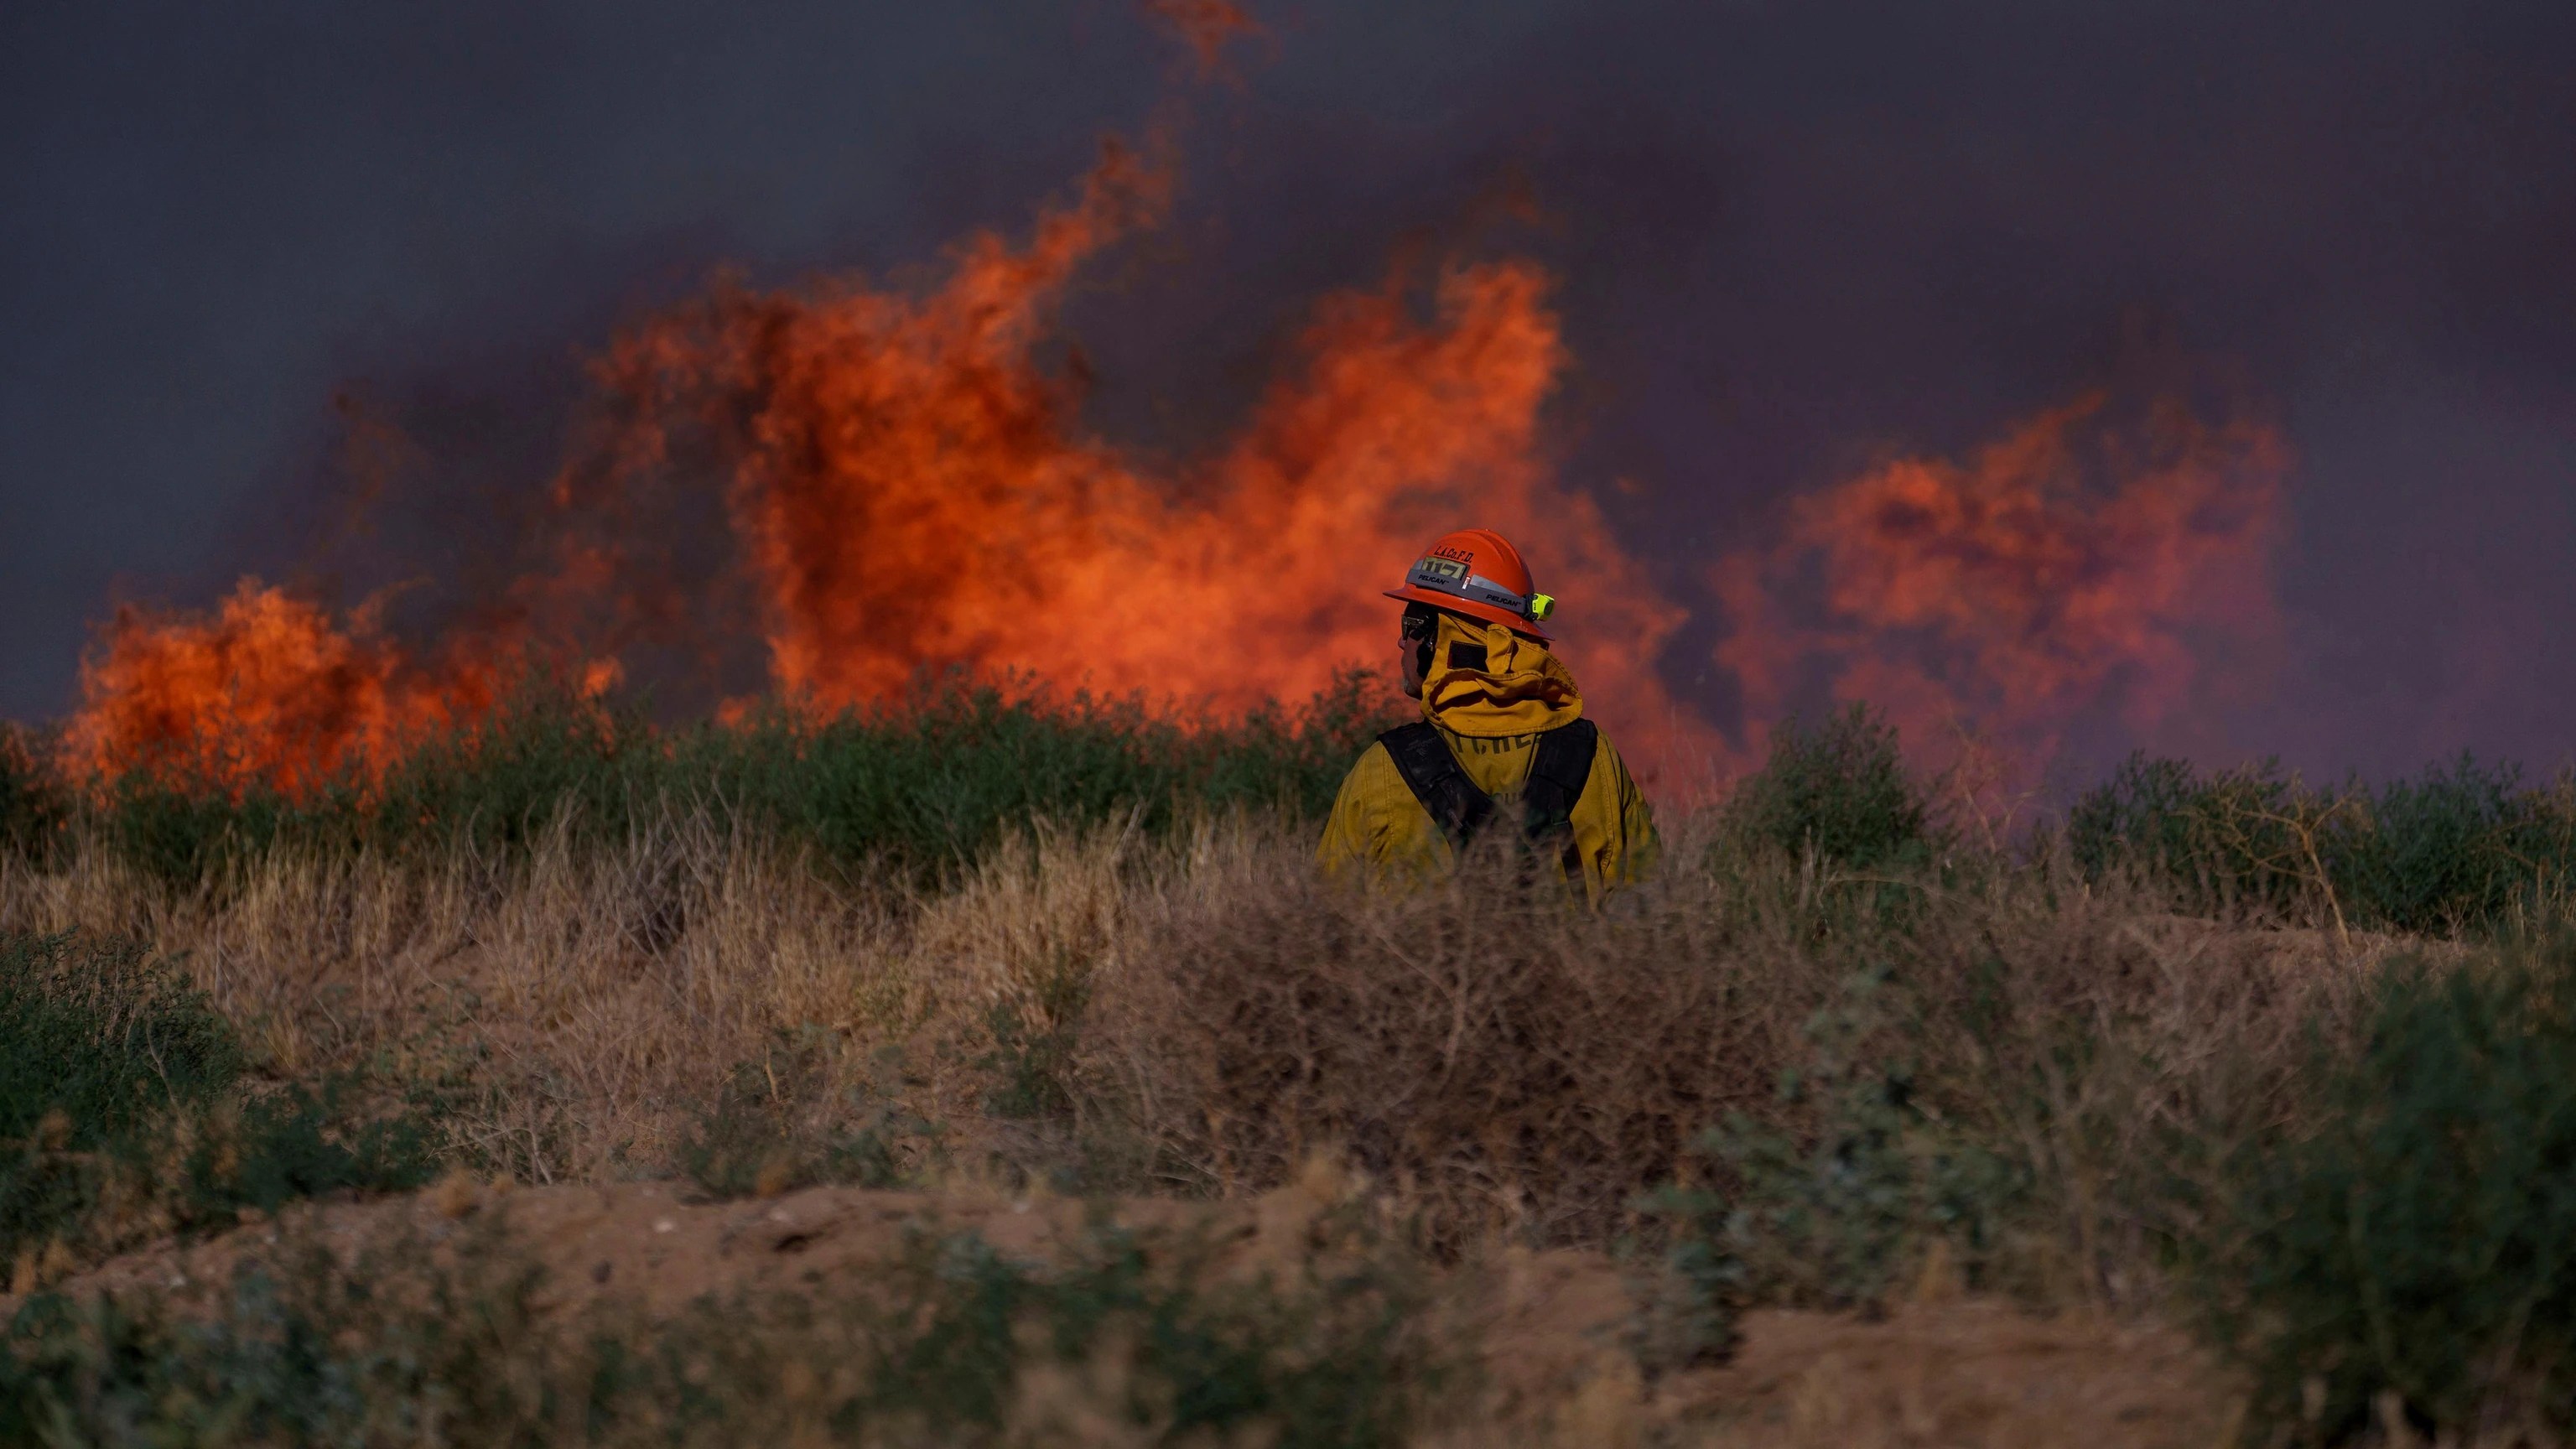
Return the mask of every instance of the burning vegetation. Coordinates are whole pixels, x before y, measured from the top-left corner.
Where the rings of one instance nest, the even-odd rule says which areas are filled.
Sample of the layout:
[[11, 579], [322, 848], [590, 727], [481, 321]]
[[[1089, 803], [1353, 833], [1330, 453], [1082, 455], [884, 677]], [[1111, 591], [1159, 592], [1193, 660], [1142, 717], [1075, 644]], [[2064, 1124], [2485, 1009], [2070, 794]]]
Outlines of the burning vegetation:
[[209, 614], [193, 615], [120, 608], [82, 673], [83, 706], [62, 740], [64, 761], [77, 774], [97, 778], [139, 769], [171, 780], [236, 789], [255, 782], [298, 795], [352, 770], [364, 770], [426, 732], [480, 717], [498, 699], [500, 679], [488, 661], [435, 673], [416, 664], [402, 647], [382, 636], [368, 608], [343, 621], [281, 590], [247, 579]]
[[[1167, 148], [1111, 145], [1076, 189], [1017, 238], [977, 232], [918, 288], [840, 274], [767, 291], [732, 280], [624, 328], [597, 357], [552, 478], [528, 480], [532, 509], [512, 567], [442, 625], [395, 631], [376, 599], [340, 614], [304, 592], [247, 581], [209, 611], [121, 608], [96, 636], [56, 761], [71, 777], [308, 796], [328, 782], [370, 782], [426, 732], [479, 726], [520, 681], [541, 676], [595, 699], [622, 680], [712, 702], [726, 721], [772, 705], [809, 719], [904, 707], [925, 675], [955, 672], [1030, 697], [1123, 699], [1173, 722], [1222, 722], [1312, 699], [1392, 647], [1381, 590], [1424, 539], [1466, 522], [1528, 540], [1592, 710], [1667, 798], [1758, 765], [1773, 721], [1804, 707], [1869, 700], [1919, 741], [1974, 736], [2037, 760], [2088, 725], [2141, 736], [2200, 698], [2232, 654], [2272, 634], [2271, 557], [2282, 519], [2286, 448], [2268, 428], [2164, 405], [2125, 425], [2093, 394], [2019, 424], [1963, 462], [1904, 456], [1788, 503], [1769, 538], [1735, 545], [1682, 596], [1555, 464], [1542, 414], [1572, 366], [1544, 267], [1523, 258], [1452, 256], [1319, 301], [1278, 376], [1231, 435], [1184, 464], [1159, 469], [1084, 426], [1082, 367], [1059, 365], [1058, 308], [1082, 267], [1166, 214], [1174, 181]], [[1178, 0], [1150, 6], [1211, 73], [1254, 24], [1231, 3]], [[1672, 652], [1695, 604], [1720, 620], [1716, 690], [1735, 694], [1732, 719], [1667, 685], [1692, 670]], [[422, 462], [419, 447], [371, 434], [363, 443]]]
[[[2197, 714], [2272, 637], [2288, 449], [2259, 422], [2085, 394], [1956, 459], [1897, 455], [1796, 498], [1693, 576], [1657, 568], [1555, 464], [1544, 411], [1574, 365], [1539, 264], [1452, 256], [1322, 300], [1238, 428], [1183, 466], [1157, 467], [1088, 428], [1055, 315], [1080, 270], [1168, 211], [1170, 162], [1115, 146], [1022, 236], [969, 236], [927, 284], [722, 282], [615, 335], [497, 577], [441, 626], [396, 627], [390, 590], [347, 610], [249, 579], [205, 611], [121, 607], [101, 628], [58, 734], [0, 729], [0, 1069], [0, 1438], [154, 1433], [302, 1444], [419, 1424], [453, 1442], [744, 1442], [1621, 1444], [2566, 1442], [2576, 1402], [2576, 1019], [2576, 784], [2463, 758], [2376, 788], [2137, 755], [2037, 832], [1989, 829], [1977, 780], [1923, 768], [1925, 739], [1994, 740], [2027, 764], [2104, 730], [2141, 737]], [[1527, 539], [1585, 693], [1670, 804], [1661, 866], [1600, 910], [1488, 843], [1418, 890], [1353, 889], [1314, 868], [1314, 824], [1396, 700], [1354, 672], [1394, 644], [1383, 589], [1425, 539], [1468, 520]], [[1148, 0], [1209, 74], [1254, 26], [1228, 0]], [[1696, 606], [1739, 712], [1721, 720], [1666, 687]], [[695, 669], [713, 721], [658, 730], [616, 691]], [[352, 445], [415, 470], [423, 452], [362, 416]], [[1702, 773], [1740, 776], [1723, 801], [1673, 798]]]
[[[87, 660], [66, 761], [87, 774], [182, 768], [294, 790], [383, 756], [412, 724], [470, 721], [488, 709], [507, 670], [545, 663], [596, 683], [613, 677], [619, 651], [646, 640], [703, 656], [747, 635], [758, 640], [775, 693], [795, 707], [819, 712], [892, 703], [927, 669], [1146, 699], [1159, 713], [1226, 716], [1311, 696], [1390, 647], [1379, 591], [1420, 541], [1463, 515], [1546, 540], [1550, 587], [1584, 603], [1571, 633], [1594, 691], [1641, 730], [1682, 717], [1654, 665], [1686, 612], [1656, 589], [1587, 496], [1557, 480], [1543, 456], [1538, 415], [1567, 364], [1545, 272], [1524, 261], [1460, 262], [1324, 300], [1302, 335], [1298, 370], [1271, 387], [1237, 437], [1185, 477], [1155, 477], [1079, 426], [1075, 385], [1040, 365], [1052, 308], [1078, 265], [1161, 209], [1169, 181], [1160, 167], [1111, 147], [1071, 204], [1044, 212], [1023, 244], [981, 234], [957, 248], [944, 283], [917, 297], [841, 277], [772, 293], [727, 286], [626, 331], [595, 365], [598, 395], [550, 492], [543, 567], [517, 582], [479, 630], [410, 650], [382, 637], [365, 609], [342, 621], [282, 591], [249, 583], [211, 615], [122, 611]], [[719, 598], [673, 599], [664, 569], [680, 497], [720, 489], [736, 550]]]
[[1709, 578], [1734, 627], [1715, 657], [1743, 686], [1748, 719], [1770, 721], [1821, 687], [1835, 701], [1872, 703], [1916, 736], [1969, 730], [2000, 736], [2026, 755], [2046, 756], [2069, 723], [2110, 716], [2132, 733], [2143, 733], [2192, 704], [2210, 682], [2208, 662], [2225, 648], [2262, 640], [2276, 625], [2269, 564], [2283, 519], [2288, 450], [2275, 431], [2250, 421], [2210, 424], [2166, 401], [2126, 429], [2109, 422], [2106, 398], [2096, 393], [2023, 423], [1964, 463], [1903, 457], [1791, 504], [1781, 539], [1728, 555]]

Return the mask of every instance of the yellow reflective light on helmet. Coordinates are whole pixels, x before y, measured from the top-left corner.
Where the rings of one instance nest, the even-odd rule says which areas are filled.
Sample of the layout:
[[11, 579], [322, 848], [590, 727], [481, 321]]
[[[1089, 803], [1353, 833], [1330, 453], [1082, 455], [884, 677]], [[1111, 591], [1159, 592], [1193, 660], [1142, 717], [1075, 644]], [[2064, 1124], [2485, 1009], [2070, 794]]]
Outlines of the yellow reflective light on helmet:
[[1532, 596], [1529, 602], [1528, 617], [1534, 622], [1542, 622], [1549, 618], [1553, 612], [1557, 601], [1553, 596], [1541, 593]]

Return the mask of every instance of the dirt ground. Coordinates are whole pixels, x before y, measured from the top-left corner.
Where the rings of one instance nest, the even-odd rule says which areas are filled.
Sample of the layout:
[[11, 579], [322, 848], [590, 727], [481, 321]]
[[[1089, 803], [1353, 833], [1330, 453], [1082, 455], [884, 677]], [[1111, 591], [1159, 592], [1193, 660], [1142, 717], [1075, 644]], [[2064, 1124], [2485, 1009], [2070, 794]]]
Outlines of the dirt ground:
[[[1975, 1298], [1901, 1305], [1884, 1318], [1779, 1310], [1748, 1315], [1739, 1351], [1727, 1365], [1642, 1383], [1616, 1343], [1632, 1306], [1621, 1271], [1599, 1253], [1512, 1251], [1460, 1271], [1449, 1298], [1475, 1326], [1490, 1390], [1476, 1421], [1433, 1432], [1429, 1444], [1695, 1445], [1731, 1449], [1895, 1449], [1900, 1446], [1992, 1446], [1996, 1449], [2199, 1449], [2231, 1438], [2227, 1384], [2183, 1334], [2159, 1324], [2031, 1314]], [[412, 1242], [434, 1253], [496, 1231], [544, 1265], [543, 1307], [566, 1313], [605, 1297], [667, 1312], [703, 1295], [846, 1285], [902, 1252], [909, 1231], [975, 1232], [1006, 1255], [1042, 1260], [1086, 1231], [1086, 1204], [963, 1188], [933, 1194], [820, 1188], [746, 1202], [690, 1202], [673, 1183], [639, 1183], [510, 1190], [458, 1179], [404, 1199], [309, 1206], [211, 1240], [126, 1255], [55, 1286], [72, 1294], [157, 1288], [185, 1299], [226, 1280], [234, 1262], [295, 1236], [352, 1259], [371, 1245]], [[1257, 1201], [1218, 1205], [1132, 1200], [1115, 1210], [1122, 1227], [1181, 1235], [1212, 1248], [1214, 1272], [1247, 1273], [1301, 1251], [1332, 1190], [1330, 1183], [1295, 1186]]]

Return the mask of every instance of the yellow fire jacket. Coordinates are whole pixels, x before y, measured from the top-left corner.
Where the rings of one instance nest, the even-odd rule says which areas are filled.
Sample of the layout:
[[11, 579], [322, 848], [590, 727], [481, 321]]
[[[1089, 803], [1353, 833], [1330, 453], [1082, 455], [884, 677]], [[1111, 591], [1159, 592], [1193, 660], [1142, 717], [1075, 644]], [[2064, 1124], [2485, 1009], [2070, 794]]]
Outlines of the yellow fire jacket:
[[[1547, 648], [1500, 626], [1481, 626], [1444, 613], [1421, 697], [1423, 710], [1474, 785], [1500, 800], [1517, 794], [1527, 780], [1540, 735], [1581, 718], [1582, 700], [1572, 675]], [[1330, 873], [1364, 869], [1372, 879], [1417, 878], [1454, 869], [1454, 851], [1381, 744], [1373, 743], [1358, 759], [1340, 789], [1317, 850], [1318, 863]], [[1640, 878], [1652, 867], [1659, 845], [1648, 806], [1620, 756], [1604, 734], [1594, 752], [1589, 775], [1570, 817], [1588, 897]], [[1451, 648], [1458, 643], [1483, 647], [1483, 669], [1451, 668]]]

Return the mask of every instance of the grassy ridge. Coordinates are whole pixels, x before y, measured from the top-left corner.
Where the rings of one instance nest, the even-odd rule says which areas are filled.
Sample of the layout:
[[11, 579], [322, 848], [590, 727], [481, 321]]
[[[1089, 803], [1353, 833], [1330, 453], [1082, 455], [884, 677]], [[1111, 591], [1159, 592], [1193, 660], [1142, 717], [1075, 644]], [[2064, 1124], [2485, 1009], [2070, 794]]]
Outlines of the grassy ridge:
[[[289, 803], [130, 781], [98, 799], [61, 792], [22, 749], [0, 785], [23, 921], [88, 889], [90, 920], [176, 932], [165, 948], [216, 951], [233, 998], [316, 1022], [310, 1058], [263, 1081], [230, 1021], [164, 965], [54, 937], [18, 940], [0, 961], [0, 1060], [51, 1064], [0, 1076], [0, 1233], [21, 1250], [91, 1251], [144, 1224], [200, 1228], [293, 1196], [399, 1186], [447, 1158], [540, 1181], [625, 1172], [677, 1176], [718, 1197], [832, 1180], [896, 1186], [948, 1165], [1084, 1192], [1242, 1195], [1279, 1186], [1316, 1142], [1339, 1143], [1435, 1256], [1501, 1240], [1625, 1253], [1643, 1286], [1629, 1353], [1647, 1375], [1723, 1359], [1742, 1311], [1777, 1304], [1880, 1307], [1943, 1275], [1984, 1293], [2186, 1313], [2247, 1372], [2264, 1432], [2331, 1443], [2395, 1416], [2464, 1437], [2512, 1419], [2564, 1435], [2575, 1342], [2576, 939], [2562, 934], [2570, 794], [2467, 759], [2383, 787], [2316, 790], [2267, 766], [2219, 773], [2136, 759], [2076, 805], [2062, 830], [1998, 851], [1970, 845], [1865, 711], [1779, 732], [1768, 766], [1714, 812], [1672, 820], [1664, 875], [1591, 914], [1492, 860], [1407, 896], [1342, 890], [1304, 865], [1312, 819], [1374, 726], [1357, 685], [1298, 713], [1192, 732], [1089, 701], [1051, 708], [955, 689], [899, 715], [665, 733], [542, 702], [402, 760], [377, 788]], [[260, 1306], [232, 1340], [145, 1320], [25, 1319], [12, 1343], [29, 1389], [105, 1406], [182, 1390], [322, 1323]], [[330, 1105], [328, 1074], [357, 1061], [412, 1062], [451, 1022], [470, 1027], [452, 1058], [484, 1116], [408, 1156]], [[933, 1278], [917, 1311], [937, 1320], [1007, 1297], [1040, 1319], [1096, 1266]], [[389, 1356], [320, 1366], [408, 1405], [416, 1323], [375, 1320]], [[622, 1403], [662, 1434], [688, 1386], [645, 1375]], [[323, 1412], [316, 1390], [288, 1376], [256, 1413]], [[990, 1385], [939, 1411], [995, 1432]], [[548, 1411], [597, 1367], [568, 1343]], [[148, 901], [119, 874], [79, 874], [101, 852], [144, 872]], [[450, 963], [471, 959], [491, 1004], [458, 997]], [[1202, 1385], [1238, 1371], [1188, 1360], [1168, 1374]], [[177, 1164], [157, 1198], [125, 1164]], [[1178, 829], [1242, 807], [1235, 833]], [[567, 859], [536, 848], [568, 831], [588, 845]], [[697, 1353], [644, 1334], [635, 1352]]]
[[[736, 724], [661, 730], [638, 718], [534, 688], [482, 724], [425, 739], [373, 779], [342, 778], [305, 797], [228, 789], [154, 768], [88, 786], [49, 770], [40, 743], [14, 727], [0, 728], [0, 851], [40, 859], [78, 836], [96, 840], [151, 877], [180, 886], [221, 878], [230, 866], [280, 846], [326, 853], [433, 854], [462, 847], [504, 857], [566, 820], [592, 839], [615, 840], [679, 807], [701, 806], [844, 867], [883, 866], [926, 882], [968, 865], [1033, 818], [1077, 828], [1130, 815], [1151, 834], [1182, 820], [1247, 808], [1304, 820], [1321, 816], [1351, 760], [1399, 709], [1371, 677], [1355, 673], [1304, 704], [1215, 725], [1173, 723], [1130, 701], [1008, 693], [962, 680], [933, 681], [904, 707], [816, 719], [773, 711]], [[2218, 771], [2139, 754], [2076, 799], [2062, 820], [2019, 842], [2030, 858], [2064, 847], [2090, 879], [2139, 872], [2173, 883], [2180, 904], [2206, 915], [2252, 908], [2301, 924], [2418, 934], [2486, 931], [2566, 887], [2576, 866], [2576, 783], [2529, 784], [2517, 767], [2463, 757], [2381, 785], [2314, 786], [2266, 761]], [[1893, 730], [1862, 707], [1807, 728], [1792, 722], [1776, 734], [1768, 767], [1741, 784], [1728, 809], [1739, 830], [1788, 851], [1854, 867], [1933, 860], [1960, 847], [1905, 768]]]
[[237, 792], [166, 770], [141, 768], [92, 791], [49, 774], [28, 742], [0, 738], [0, 846], [37, 856], [87, 834], [152, 877], [179, 885], [220, 877], [230, 865], [280, 846], [326, 853], [432, 854], [460, 847], [507, 856], [564, 819], [593, 839], [616, 840], [677, 807], [702, 806], [848, 867], [882, 865], [928, 880], [982, 856], [1007, 832], [1037, 817], [1076, 827], [1132, 814], [1151, 832], [1185, 817], [1245, 808], [1311, 816], [1327, 807], [1350, 760], [1392, 718], [1368, 676], [1353, 675], [1298, 708], [1266, 711], [1219, 725], [1185, 725], [1154, 716], [1132, 701], [1026, 696], [959, 680], [934, 682], [901, 709], [848, 712], [820, 720], [774, 711], [739, 724], [670, 729], [536, 689], [481, 724], [424, 740], [374, 779], [342, 778], [300, 799], [257, 788]]

